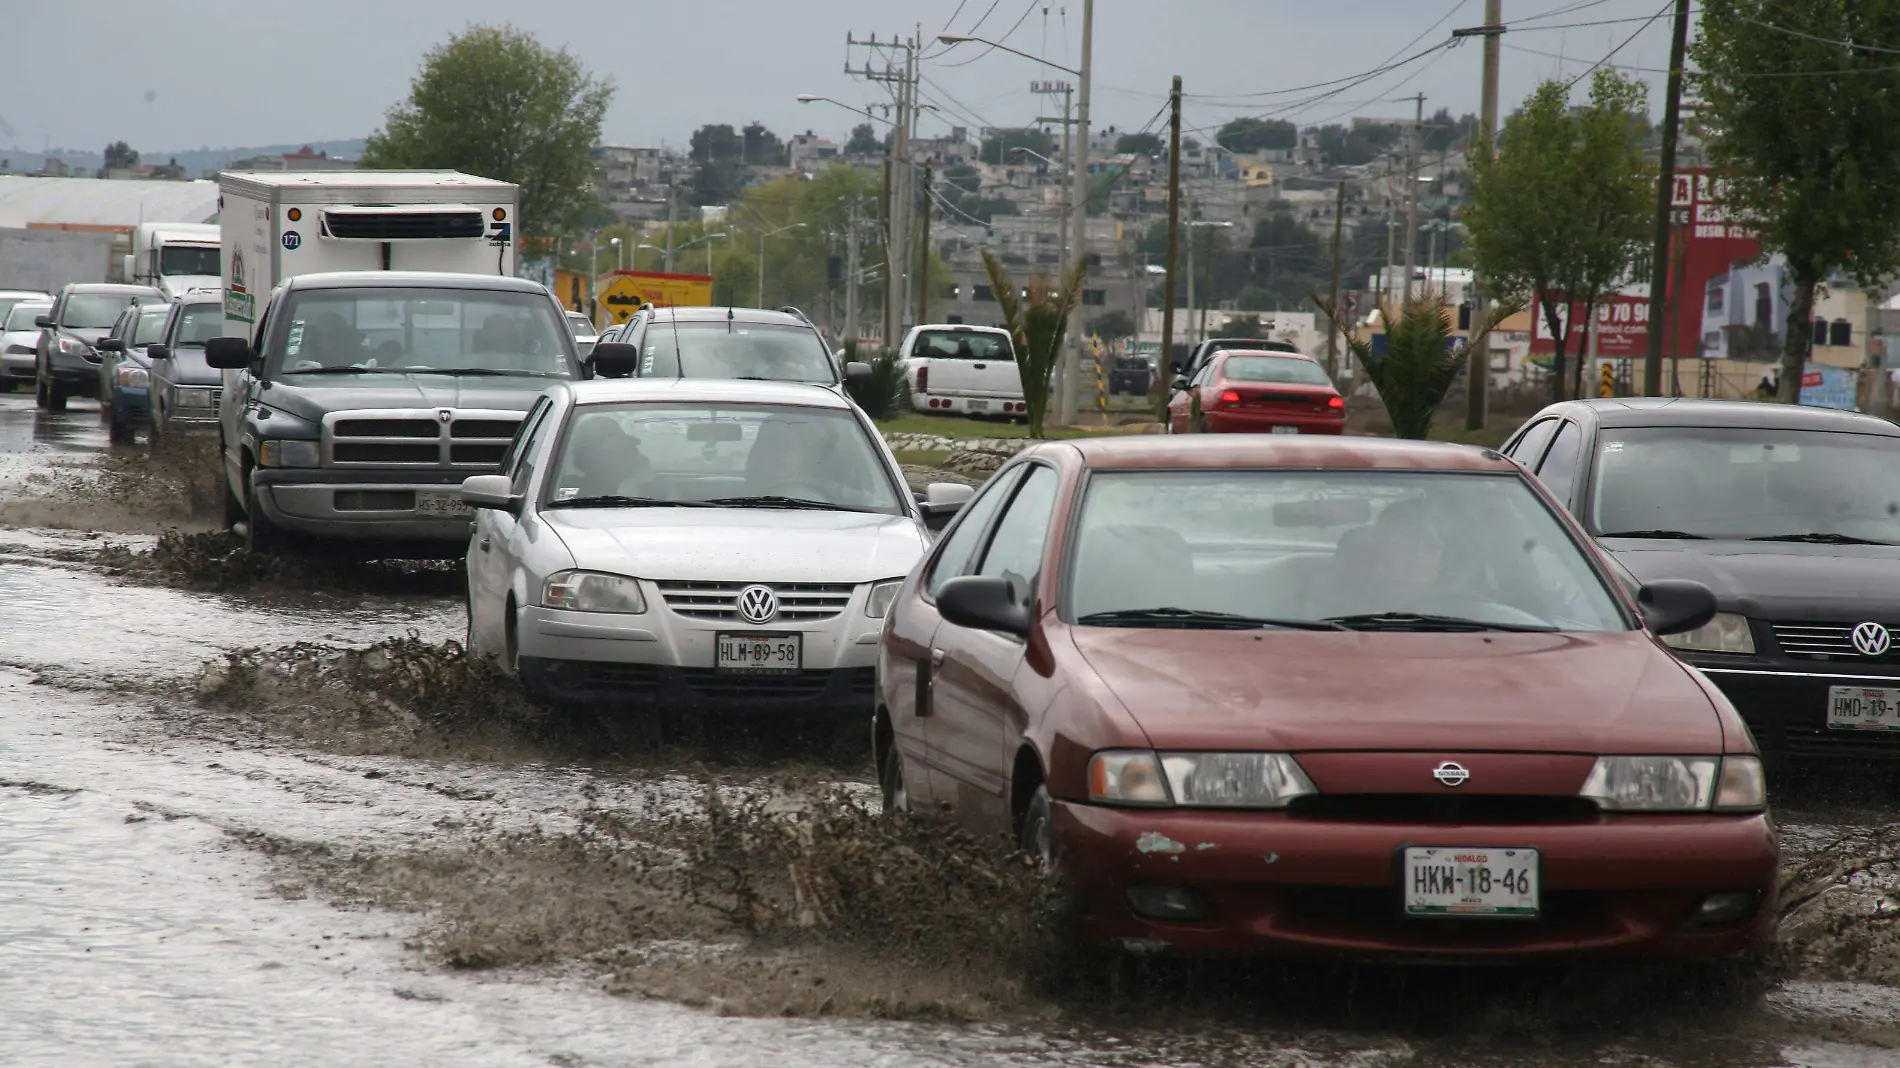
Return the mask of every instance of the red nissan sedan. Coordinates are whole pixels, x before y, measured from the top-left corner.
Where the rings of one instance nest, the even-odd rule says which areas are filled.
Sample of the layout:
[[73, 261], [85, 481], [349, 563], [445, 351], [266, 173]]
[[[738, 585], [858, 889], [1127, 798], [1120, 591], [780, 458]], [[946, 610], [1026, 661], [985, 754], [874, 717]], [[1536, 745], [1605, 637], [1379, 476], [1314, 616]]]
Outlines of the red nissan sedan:
[[1295, 352], [1259, 350], [1225, 350], [1216, 353], [1191, 379], [1176, 378], [1165, 431], [1172, 434], [1214, 433], [1344, 434], [1345, 403], [1323, 368], [1310, 358]]
[[1004, 833], [1074, 877], [1090, 937], [1128, 952], [1197, 955], [1313, 953], [1434, 960], [1512, 960], [1585, 955], [1702, 959], [1761, 950], [1772, 939], [1778, 850], [1754, 740], [1726, 698], [1658, 639], [1704, 625], [1715, 611], [1711, 591], [1695, 582], [1656, 582], [1629, 598], [1573, 521], [1514, 464], [1489, 449], [1359, 438], [1195, 438], [1050, 442], [1023, 452], [988, 481], [895, 596], [881, 637], [874, 742], [884, 797], [890, 809], [947, 809], [977, 833]]

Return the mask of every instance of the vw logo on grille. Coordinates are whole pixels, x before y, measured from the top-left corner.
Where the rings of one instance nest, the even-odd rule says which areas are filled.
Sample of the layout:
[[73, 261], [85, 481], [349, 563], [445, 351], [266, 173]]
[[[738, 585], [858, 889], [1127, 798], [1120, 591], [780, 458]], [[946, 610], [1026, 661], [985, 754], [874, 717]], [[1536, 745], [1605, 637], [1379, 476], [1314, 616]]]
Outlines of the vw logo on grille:
[[1889, 630], [1880, 623], [1868, 621], [1856, 625], [1852, 632], [1852, 643], [1857, 652], [1867, 657], [1877, 657], [1887, 653], [1891, 645], [1891, 636]]
[[755, 585], [746, 588], [740, 592], [737, 604], [738, 613], [744, 621], [757, 625], [767, 624], [775, 619], [779, 611], [778, 597], [770, 587]]
[[1460, 785], [1469, 778], [1469, 771], [1460, 764], [1448, 761], [1440, 764], [1432, 772], [1433, 777], [1447, 787], [1455, 787]]

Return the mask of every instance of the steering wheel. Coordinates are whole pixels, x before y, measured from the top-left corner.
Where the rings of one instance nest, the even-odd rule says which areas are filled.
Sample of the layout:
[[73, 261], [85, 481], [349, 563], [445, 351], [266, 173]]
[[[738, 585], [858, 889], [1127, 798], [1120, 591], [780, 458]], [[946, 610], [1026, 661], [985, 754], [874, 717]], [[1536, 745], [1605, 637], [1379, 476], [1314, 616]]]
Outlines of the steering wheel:
[[1405, 610], [1426, 614], [1452, 616], [1483, 621], [1534, 626], [1549, 626], [1548, 621], [1517, 608], [1474, 595], [1445, 592], [1428, 595], [1406, 605]]

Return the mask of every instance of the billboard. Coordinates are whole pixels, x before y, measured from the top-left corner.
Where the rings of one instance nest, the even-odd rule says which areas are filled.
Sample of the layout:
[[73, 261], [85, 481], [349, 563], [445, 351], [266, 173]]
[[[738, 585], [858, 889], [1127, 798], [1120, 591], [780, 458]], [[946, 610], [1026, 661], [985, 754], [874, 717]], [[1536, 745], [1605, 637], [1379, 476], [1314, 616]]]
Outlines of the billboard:
[[600, 308], [605, 312], [603, 323], [626, 323], [644, 303], [651, 303], [658, 307], [681, 306], [703, 306], [712, 304], [713, 280], [711, 276], [656, 272], [614, 271], [604, 275], [599, 297]]

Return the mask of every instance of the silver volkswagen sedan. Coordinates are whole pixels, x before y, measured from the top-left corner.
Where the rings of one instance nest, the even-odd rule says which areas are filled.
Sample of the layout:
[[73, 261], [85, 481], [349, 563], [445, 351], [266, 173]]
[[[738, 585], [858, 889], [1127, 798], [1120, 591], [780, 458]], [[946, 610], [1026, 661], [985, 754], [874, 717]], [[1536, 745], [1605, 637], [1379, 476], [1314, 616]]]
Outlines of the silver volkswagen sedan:
[[593, 706], [613, 733], [651, 738], [659, 716], [718, 709], [841, 722], [862, 715], [868, 737], [878, 636], [893, 595], [938, 528], [972, 495], [966, 486], [939, 484], [914, 494], [874, 426], [852, 402], [818, 385], [699, 379], [605, 379], [555, 384], [533, 407], [503, 461], [502, 473], [468, 478], [460, 495], [477, 513], [468, 555], [470, 651], [494, 658], [542, 700]]

